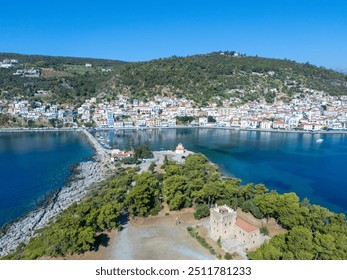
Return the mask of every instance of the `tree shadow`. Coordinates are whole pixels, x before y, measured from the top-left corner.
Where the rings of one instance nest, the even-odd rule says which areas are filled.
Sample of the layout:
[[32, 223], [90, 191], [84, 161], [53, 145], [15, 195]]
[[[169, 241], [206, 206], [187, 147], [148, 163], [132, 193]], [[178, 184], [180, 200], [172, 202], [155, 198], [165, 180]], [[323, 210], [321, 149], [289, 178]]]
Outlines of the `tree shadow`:
[[[101, 247], [108, 247], [110, 242], [110, 238], [107, 233], [100, 233], [100, 234], [96, 236], [95, 242], [93, 247], [94, 251], [98, 251], [100, 248]], [[125, 227], [129, 220], [128, 217], [128, 215], [129, 214], [125, 213], [120, 216], [119, 216], [117, 220], [116, 219], [117, 224], [120, 224], [118, 231], [121, 231], [125, 229]]]
[[121, 215], [120, 215], [116, 221], [119, 225], [120, 223], [120, 226], [118, 230], [119, 231], [120, 231], [124, 230], [126, 226], [129, 221], [128, 215], [129, 214], [125, 213]]
[[101, 233], [101, 234], [97, 236], [95, 242], [94, 247], [95, 245], [94, 250], [94, 251], [98, 251], [99, 250], [101, 246], [106, 247], [108, 247], [110, 239], [108, 235], [105, 233]]

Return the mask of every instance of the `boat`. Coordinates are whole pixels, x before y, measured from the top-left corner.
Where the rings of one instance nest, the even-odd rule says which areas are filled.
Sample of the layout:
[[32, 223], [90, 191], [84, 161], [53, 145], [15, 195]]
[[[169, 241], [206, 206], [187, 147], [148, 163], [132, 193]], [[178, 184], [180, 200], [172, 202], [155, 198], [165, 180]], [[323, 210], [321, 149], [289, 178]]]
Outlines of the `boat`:
[[322, 138], [320, 138], [315, 141], [318, 143], [320, 143], [324, 141]]

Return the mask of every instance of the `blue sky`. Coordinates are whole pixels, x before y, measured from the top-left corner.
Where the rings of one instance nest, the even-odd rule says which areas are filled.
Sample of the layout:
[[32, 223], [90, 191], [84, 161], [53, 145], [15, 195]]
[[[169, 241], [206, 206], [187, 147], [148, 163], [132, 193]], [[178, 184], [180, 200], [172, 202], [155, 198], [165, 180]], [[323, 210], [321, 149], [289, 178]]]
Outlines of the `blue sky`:
[[256, 55], [265, 57], [284, 58], [331, 68], [347, 68], [347, 1], [339, 1], [335, 0], [325, 1], [270, 0], [266, 1], [195, 1], [183, 0], [170, 1], [106, 1], [102, 0], [86, 1], [26, 1], [16, 0], [0, 4], [0, 52], [14, 52], [18, 53], [107, 58], [129, 61], [140, 61], [175, 55], [182, 56], [221, 50], [233, 50], [250, 55]]

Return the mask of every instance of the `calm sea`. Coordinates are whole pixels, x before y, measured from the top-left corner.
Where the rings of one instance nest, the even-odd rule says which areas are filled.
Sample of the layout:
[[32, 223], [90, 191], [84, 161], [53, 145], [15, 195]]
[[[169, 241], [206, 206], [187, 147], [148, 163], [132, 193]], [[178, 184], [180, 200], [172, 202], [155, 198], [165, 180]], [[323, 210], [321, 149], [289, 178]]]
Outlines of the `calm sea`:
[[[347, 135], [342, 134], [336, 135], [289, 134], [285, 133], [246, 131], [233, 131], [222, 129], [210, 129], [195, 128], [191, 129], [172, 129], [130, 130], [98, 133], [104, 137], [104, 142], [114, 147], [129, 148], [131, 144], [146, 143], [156, 150], [163, 149], [173, 149], [180, 141], [187, 149], [205, 154], [210, 160], [218, 165], [224, 174], [231, 175], [242, 179], [242, 183], [264, 183], [269, 189], [276, 189], [279, 193], [290, 192], [296, 192], [301, 199], [307, 197], [312, 203], [319, 204], [336, 212], [347, 214], [347, 185], [346, 181], [347, 159]], [[325, 141], [319, 143], [315, 142], [320, 137]]]
[[92, 148], [80, 134], [72, 132], [34, 132], [32, 133], [0, 133], [0, 227], [8, 222], [21, 216], [31, 210], [36, 209], [38, 203], [43, 200], [45, 196], [54, 190], [63, 186], [65, 179], [72, 175], [69, 167], [73, 164], [90, 158], [94, 153]]
[[[276, 133], [245, 131], [233, 131], [221, 129], [177, 129], [125, 130], [114, 132], [97, 132], [103, 136], [106, 144], [123, 149], [139, 143], [149, 144], [153, 150], [168, 149], [174, 149], [180, 141], [187, 149], [205, 154], [210, 160], [218, 165], [223, 173], [240, 178], [244, 184], [252, 182], [266, 184], [269, 188], [284, 192], [296, 192], [301, 198], [308, 197], [312, 203], [320, 204], [336, 212], [342, 212], [347, 214], [347, 187], [346, 182], [347, 156], [347, 135], [321, 135]], [[55, 189], [60, 188], [64, 185], [64, 180], [71, 175], [69, 168], [72, 164], [85, 160], [93, 155], [94, 151], [82, 136], [77, 133], [69, 132], [36, 132], [34, 133], [0, 133], [0, 226], [22, 215], [35, 208], [38, 202]], [[319, 138], [325, 139], [320, 143], [315, 142]]]

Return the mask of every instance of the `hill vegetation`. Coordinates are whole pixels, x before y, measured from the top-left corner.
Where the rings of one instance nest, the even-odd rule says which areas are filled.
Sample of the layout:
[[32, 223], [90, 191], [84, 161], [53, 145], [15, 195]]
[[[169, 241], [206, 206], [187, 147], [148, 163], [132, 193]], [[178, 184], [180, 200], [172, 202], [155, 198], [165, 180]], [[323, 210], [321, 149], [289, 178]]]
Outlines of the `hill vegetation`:
[[[16, 59], [19, 63], [8, 69], [0, 69], [0, 98], [8, 98], [23, 97], [30, 100], [51, 102], [54, 104], [70, 103], [75, 104], [82, 102], [87, 98], [94, 97], [102, 91], [106, 82], [113, 76], [112, 71], [119, 66], [126, 63], [121, 61], [100, 59], [64, 57], [59, 57], [35, 55], [25, 55], [6, 53], [0, 53], [0, 61], [7, 59]], [[32, 68], [39, 70], [41, 74], [39, 78], [26, 77], [12, 74], [18, 70], [28, 69]], [[33, 96], [37, 90], [44, 90], [49, 92], [49, 95], [41, 96]], [[86, 64], [91, 64], [91, 67], [86, 67]]]
[[[0, 60], [7, 58], [19, 59], [20, 64], [14, 69], [0, 69], [0, 81], [1, 97], [23, 96], [30, 97], [35, 90], [49, 90], [51, 94], [45, 97], [34, 97], [38, 98], [45, 98], [49, 101], [60, 103], [69, 102], [79, 102], [91, 97], [102, 97], [110, 99], [114, 99], [120, 94], [143, 100], [151, 99], [154, 95], [184, 97], [196, 101], [198, 105], [202, 105], [209, 101], [232, 97], [240, 98], [242, 102], [264, 98], [268, 102], [272, 102], [275, 97], [288, 100], [296, 93], [300, 93], [303, 87], [323, 91], [331, 95], [341, 95], [347, 93], [347, 75], [306, 63], [302, 64], [287, 60], [271, 59], [236, 55], [232, 52], [216, 52], [210, 54], [152, 60], [147, 62], [127, 63], [119, 61], [83, 58], [56, 57], [7, 54], [0, 54]], [[20, 68], [31, 67], [40, 69], [42, 74], [40, 78], [33, 78], [13, 76], [13, 70]], [[92, 67], [86, 67], [85, 63], [91, 63]]]
[[234, 208], [241, 207], [243, 211], [250, 212], [257, 218], [275, 218], [288, 232], [273, 237], [270, 241], [265, 243], [255, 252], [249, 252], [249, 257], [253, 259], [347, 259], [347, 222], [343, 214], [337, 214], [317, 205], [311, 205], [306, 198], [301, 202], [295, 193], [278, 194], [275, 190], [270, 192], [263, 184], [254, 184], [240, 185], [240, 180], [231, 178], [223, 179], [216, 166], [211, 164], [206, 157], [200, 154], [188, 155], [185, 162], [181, 164], [167, 160], [164, 161], [165, 174], [150, 171], [138, 174], [131, 168], [120, 170], [116, 177], [104, 183], [87, 198], [79, 204], [75, 203], [66, 210], [53, 222], [26, 245], [20, 246], [14, 254], [4, 259], [33, 259], [50, 256], [56, 257], [93, 250], [97, 247], [98, 236], [105, 230], [121, 228], [121, 215], [141, 216], [156, 215], [160, 209], [163, 201], [167, 202], [171, 210], [178, 210], [196, 205], [197, 219], [206, 216], [205, 205], [220, 204], [226, 204]]
[[317, 90], [323, 90], [332, 95], [347, 94], [347, 76], [321, 67], [319, 68], [309, 64], [300, 64], [292, 61], [242, 56], [235, 56], [231, 53], [211, 53], [211, 54], [186, 57], [174, 57], [133, 64], [124, 65], [120, 70], [120, 74], [112, 80], [116, 89], [128, 88], [131, 95], [141, 99], [158, 94], [163, 95], [174, 95], [194, 100], [199, 103], [213, 100], [215, 96], [226, 97], [239, 97], [243, 102], [260, 98], [264, 98], [271, 103], [276, 95], [275, 91], [289, 98], [295, 93], [300, 92], [302, 87], [311, 88]]

